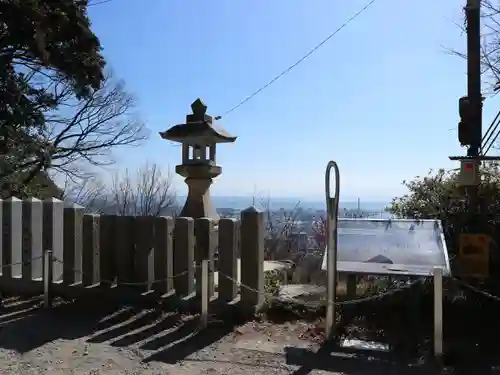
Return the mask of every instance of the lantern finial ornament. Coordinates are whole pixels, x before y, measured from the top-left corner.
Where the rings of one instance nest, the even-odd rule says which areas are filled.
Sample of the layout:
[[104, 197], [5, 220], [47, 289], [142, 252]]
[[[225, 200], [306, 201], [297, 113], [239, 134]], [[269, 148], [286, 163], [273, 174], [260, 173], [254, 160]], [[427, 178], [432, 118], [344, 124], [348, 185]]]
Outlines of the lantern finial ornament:
[[206, 114], [207, 108], [207, 107], [200, 98], [197, 98], [191, 105], [192, 113], [195, 115], [199, 115], [203, 116]]

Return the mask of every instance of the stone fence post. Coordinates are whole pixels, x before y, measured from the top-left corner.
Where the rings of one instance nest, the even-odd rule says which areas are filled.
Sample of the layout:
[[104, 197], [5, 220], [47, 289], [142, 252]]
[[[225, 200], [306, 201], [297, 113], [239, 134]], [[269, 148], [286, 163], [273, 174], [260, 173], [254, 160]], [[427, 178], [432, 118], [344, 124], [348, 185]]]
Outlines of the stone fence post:
[[237, 281], [238, 275], [238, 249], [240, 241], [240, 223], [237, 219], [231, 218], [222, 218], [219, 222], [218, 235], [219, 233], [219, 258], [218, 269], [219, 273], [218, 284], [218, 299], [223, 303], [231, 302], [236, 298], [238, 285]]
[[261, 308], [264, 302], [264, 213], [254, 207], [250, 207], [241, 212], [241, 242], [240, 246], [241, 252], [241, 262], [240, 266], [241, 280], [241, 286], [240, 291], [242, 307], [246, 310], [255, 312]]
[[195, 290], [194, 285], [195, 274], [194, 259], [195, 244], [194, 227], [194, 219], [189, 217], [178, 217], [175, 222], [173, 238], [174, 246], [174, 252], [173, 256], [174, 260], [174, 273], [175, 279], [173, 280], [176, 293], [183, 297], [189, 295]]

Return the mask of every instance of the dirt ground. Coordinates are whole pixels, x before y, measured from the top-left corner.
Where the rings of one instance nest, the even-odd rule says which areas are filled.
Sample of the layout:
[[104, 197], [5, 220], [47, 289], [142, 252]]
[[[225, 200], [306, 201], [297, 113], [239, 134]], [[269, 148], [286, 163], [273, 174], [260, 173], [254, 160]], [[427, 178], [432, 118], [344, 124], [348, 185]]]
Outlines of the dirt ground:
[[404, 365], [395, 365], [389, 360], [367, 356], [363, 357], [346, 352], [340, 353], [321, 346], [317, 335], [308, 324], [299, 322], [279, 324], [252, 322], [236, 327], [228, 322], [212, 318], [209, 329], [197, 332], [198, 317], [152, 309], [148, 310], [129, 307], [104, 307], [96, 300], [94, 305], [78, 303], [69, 304], [65, 303], [48, 310], [40, 309], [41, 301], [38, 297], [29, 300], [15, 299], [6, 300], [0, 314], [0, 374], [151, 374], [197, 375], [202, 374], [277, 374], [313, 375], [326, 374], [430, 374], [429, 368], [411, 367]]

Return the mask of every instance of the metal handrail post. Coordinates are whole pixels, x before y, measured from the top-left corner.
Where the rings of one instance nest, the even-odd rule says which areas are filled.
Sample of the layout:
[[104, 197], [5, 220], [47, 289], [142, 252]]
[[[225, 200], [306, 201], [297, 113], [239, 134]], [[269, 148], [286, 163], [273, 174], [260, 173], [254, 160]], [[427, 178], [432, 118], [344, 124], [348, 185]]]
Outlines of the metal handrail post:
[[[327, 261], [327, 298], [326, 321], [325, 333], [327, 340], [333, 338], [335, 334], [335, 305], [337, 285], [337, 235], [339, 203], [340, 178], [338, 164], [334, 161], [329, 161], [326, 169], [325, 178], [325, 188], [327, 211], [326, 241], [327, 245], [326, 251]], [[335, 192], [333, 197], [331, 196], [330, 183], [331, 171], [333, 167], [335, 175]]]

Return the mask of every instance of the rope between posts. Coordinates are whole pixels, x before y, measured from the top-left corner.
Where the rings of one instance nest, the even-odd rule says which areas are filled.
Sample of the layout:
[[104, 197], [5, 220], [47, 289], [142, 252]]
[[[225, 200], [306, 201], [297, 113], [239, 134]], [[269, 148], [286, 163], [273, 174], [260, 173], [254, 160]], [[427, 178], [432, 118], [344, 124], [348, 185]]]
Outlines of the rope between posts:
[[[344, 305], [350, 305], [383, 299], [389, 296], [397, 294], [404, 290], [409, 289], [420, 283], [425, 282], [425, 278], [432, 276], [430, 274], [422, 279], [411, 282], [393, 289], [372, 296], [356, 298], [352, 300], [334, 301], [335, 305], [339, 306]], [[219, 275], [231, 281], [240, 287], [262, 295], [269, 300], [274, 300], [281, 303], [287, 302], [302, 305], [307, 307], [312, 306], [317, 307], [317, 304], [309, 303], [291, 297], [283, 298], [270, 293], [263, 292], [244, 284], [225, 274], [218, 271]], [[456, 277], [450, 276], [451, 280], [475, 293], [495, 301], [500, 302], [500, 297], [474, 286]], [[187, 270], [178, 274], [150, 281], [136, 282], [117, 282], [117, 285], [132, 286], [139, 286], [164, 282], [183, 276], [191, 272]], [[23, 266], [28, 265], [37, 260], [43, 260], [43, 255], [31, 259], [7, 264], [2, 264], [0, 268], [4, 268], [21, 265]], [[69, 267], [63, 261], [53, 256], [53, 261], [63, 265], [63, 267]], [[112, 284], [116, 281], [106, 280], [101, 280], [100, 282]], [[70, 267], [72, 271], [81, 274], [81, 270]], [[200, 268], [200, 265], [196, 265], [195, 268]], [[322, 300], [323, 304], [329, 301]]]
[[39, 257], [30, 258], [32, 259], [16, 262], [15, 262], [8, 264], [2, 264], [1, 267], [3, 268], [15, 266], [20, 265], [28, 265], [32, 263], [34, 261], [41, 259], [43, 259], [43, 256], [37, 256]]
[[452, 280], [463, 286], [468, 289], [476, 293], [495, 301], [500, 302], [500, 297], [478, 288], [458, 278], [452, 276]]
[[[168, 276], [164, 278], [149, 281], [137, 282], [116, 282], [117, 285], [130, 286], [141, 286], [169, 281], [189, 273], [189, 269], [178, 274], [172, 276]], [[68, 267], [64, 262], [58, 258], [54, 257], [54, 262], [56, 262], [63, 265], [63, 267]], [[114, 284], [116, 281], [108, 280], [102, 280], [101, 278], [100, 283]], [[80, 270], [76, 269], [72, 267], [69, 267], [73, 272], [81, 274], [84, 273]], [[197, 265], [196, 268], [200, 268]]]
[[[404, 290], [409, 289], [420, 283], [422, 283], [426, 280], [421, 279], [406, 284], [395, 289], [383, 292], [372, 296], [357, 298], [351, 300], [335, 301], [334, 304], [338, 306], [347, 305], [351, 305], [360, 303], [364, 303], [370, 301], [380, 300], [389, 296], [397, 294]], [[286, 298], [277, 296], [273, 294], [260, 291], [242, 283], [229, 276], [224, 274], [219, 271], [219, 275], [223, 276], [225, 278], [230, 280], [235, 283], [239, 286], [246, 289], [259, 294], [263, 295], [266, 299], [270, 300], [274, 300], [281, 303], [292, 303], [309, 307], [318, 307], [318, 304], [309, 303], [295, 299], [291, 297]], [[322, 300], [323, 303], [328, 303], [329, 301]]]
[[[334, 302], [336, 306], [351, 305], [372, 301], [381, 300], [393, 295], [398, 294], [403, 291], [412, 288], [418, 284], [425, 283], [430, 276], [422, 276], [423, 278], [384, 292], [372, 296], [356, 298], [351, 300], [336, 301]], [[318, 304], [304, 302], [292, 297], [285, 298], [277, 296], [271, 293], [261, 292], [258, 290], [242, 283], [229, 276], [224, 274], [219, 271], [219, 275], [237, 284], [238, 286], [262, 295], [269, 300], [274, 300], [281, 303], [293, 303], [297, 305], [302, 305], [306, 307], [318, 307]], [[486, 297], [492, 300], [500, 302], [500, 297], [492, 294], [479, 288], [475, 287], [468, 283], [451, 275], [450, 279], [455, 282], [476, 293]], [[326, 305], [329, 301], [322, 300]]]

